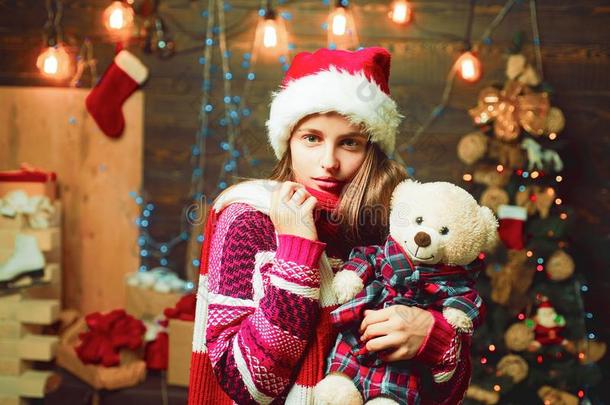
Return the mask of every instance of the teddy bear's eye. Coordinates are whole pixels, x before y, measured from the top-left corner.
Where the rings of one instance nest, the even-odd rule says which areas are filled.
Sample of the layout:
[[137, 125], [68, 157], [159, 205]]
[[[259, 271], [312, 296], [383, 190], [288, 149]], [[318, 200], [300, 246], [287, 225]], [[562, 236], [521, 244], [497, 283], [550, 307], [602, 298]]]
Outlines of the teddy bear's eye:
[[417, 217], [415, 220], [415, 222], [419, 225], [423, 223], [423, 219], [420, 215], [420, 217]]
[[443, 235], [444, 235], [448, 234], [449, 230], [447, 227], [442, 227], [440, 230], [440, 234]]

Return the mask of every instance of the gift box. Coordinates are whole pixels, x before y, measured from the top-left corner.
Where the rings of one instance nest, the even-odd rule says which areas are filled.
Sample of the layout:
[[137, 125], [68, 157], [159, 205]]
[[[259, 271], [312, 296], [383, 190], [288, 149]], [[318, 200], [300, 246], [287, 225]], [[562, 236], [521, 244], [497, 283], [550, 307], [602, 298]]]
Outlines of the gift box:
[[45, 195], [52, 201], [56, 199], [57, 181], [57, 177], [55, 172], [49, 172], [36, 168], [24, 163], [19, 170], [5, 171], [0, 171], [0, 198], [11, 191], [18, 190], [24, 190], [29, 196], [40, 195]]
[[76, 352], [76, 348], [80, 342], [79, 335], [87, 330], [87, 324], [84, 318], [79, 318], [75, 323], [66, 329], [62, 335], [57, 349], [56, 362], [59, 366], [65, 369], [90, 385], [96, 389], [105, 389], [109, 390], [125, 388], [136, 385], [145, 380], [146, 376], [146, 364], [141, 358], [141, 353], [125, 349], [120, 351], [120, 365], [113, 367], [106, 367], [99, 365], [85, 364], [81, 361]]
[[130, 286], [126, 286], [127, 294], [126, 311], [133, 316], [139, 319], [152, 319], [163, 314], [165, 308], [173, 307], [184, 294], [178, 293], [162, 293], [149, 289], [136, 286]]
[[194, 322], [175, 319], [170, 319], [168, 324], [169, 346], [169, 352], [167, 376], [167, 384], [187, 387], [189, 382], [189, 369], [192, 347], [192, 343], [194, 327]]

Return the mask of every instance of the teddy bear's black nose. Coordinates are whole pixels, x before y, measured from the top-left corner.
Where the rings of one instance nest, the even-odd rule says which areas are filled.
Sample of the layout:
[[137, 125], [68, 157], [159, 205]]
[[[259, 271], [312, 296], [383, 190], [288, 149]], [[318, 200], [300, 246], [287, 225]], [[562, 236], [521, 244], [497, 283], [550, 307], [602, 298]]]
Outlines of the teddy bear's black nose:
[[429, 235], [427, 233], [423, 232], [419, 232], [415, 235], [414, 239], [415, 243], [420, 247], [426, 247], [430, 245], [431, 243], [431, 239]]

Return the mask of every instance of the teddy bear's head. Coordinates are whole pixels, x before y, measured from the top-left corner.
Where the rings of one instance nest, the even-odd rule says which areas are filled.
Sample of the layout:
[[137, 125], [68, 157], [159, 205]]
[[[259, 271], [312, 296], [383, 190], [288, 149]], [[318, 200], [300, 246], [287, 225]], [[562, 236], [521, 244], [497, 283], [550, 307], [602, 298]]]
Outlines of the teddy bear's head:
[[423, 264], [432, 264], [443, 263], [449, 265], [466, 265], [476, 259], [480, 252], [492, 250], [498, 239], [497, 231], [498, 223], [493, 213], [489, 208], [479, 206], [475, 199], [465, 190], [451, 183], [443, 182], [420, 183], [412, 180], [405, 180], [396, 187], [392, 195], [390, 218], [390, 235], [398, 242], [413, 261]]

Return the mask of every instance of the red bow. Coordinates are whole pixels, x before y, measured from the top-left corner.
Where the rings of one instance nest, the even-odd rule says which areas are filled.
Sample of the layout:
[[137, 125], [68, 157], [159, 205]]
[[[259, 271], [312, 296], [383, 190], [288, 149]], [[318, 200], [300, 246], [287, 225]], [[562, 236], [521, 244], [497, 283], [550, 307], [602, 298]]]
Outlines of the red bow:
[[142, 322], [129, 315], [123, 309], [118, 309], [105, 314], [97, 312], [87, 315], [85, 319], [89, 330], [79, 335], [81, 341], [76, 350], [78, 357], [86, 364], [101, 364], [106, 367], [117, 366], [120, 362], [119, 350], [125, 348], [133, 350], [139, 348], [142, 344], [142, 336], [146, 329]]
[[196, 297], [195, 293], [191, 293], [183, 296], [176, 304], [174, 308], [166, 308], [164, 311], [164, 315], [169, 319], [178, 319], [186, 321], [194, 321], [195, 317], [196, 301]]

